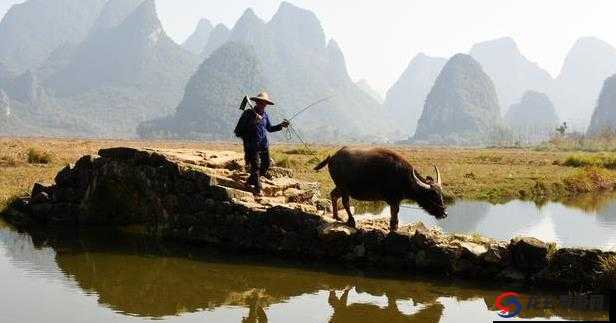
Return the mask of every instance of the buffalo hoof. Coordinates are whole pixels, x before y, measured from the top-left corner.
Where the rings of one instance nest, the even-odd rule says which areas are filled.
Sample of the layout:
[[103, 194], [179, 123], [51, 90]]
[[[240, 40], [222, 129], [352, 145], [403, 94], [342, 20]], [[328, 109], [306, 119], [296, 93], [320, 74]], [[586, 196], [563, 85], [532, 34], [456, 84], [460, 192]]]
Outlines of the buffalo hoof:
[[346, 224], [351, 227], [354, 228], [356, 228], [356, 224], [354, 219], [353, 218], [349, 218]]

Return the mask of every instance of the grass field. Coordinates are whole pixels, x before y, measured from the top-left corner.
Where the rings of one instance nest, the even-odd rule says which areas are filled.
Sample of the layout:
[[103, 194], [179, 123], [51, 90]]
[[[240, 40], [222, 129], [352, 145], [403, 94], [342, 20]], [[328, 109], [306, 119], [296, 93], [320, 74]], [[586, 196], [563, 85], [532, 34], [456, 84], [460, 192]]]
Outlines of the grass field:
[[[445, 191], [449, 198], [477, 199], [500, 202], [518, 198], [538, 201], [565, 198], [581, 193], [613, 190], [616, 182], [616, 172], [608, 161], [614, 159], [614, 153], [605, 152], [557, 151], [542, 151], [534, 149], [481, 149], [447, 148], [390, 147], [403, 155], [424, 174], [433, 174], [433, 164], [438, 165], [442, 173]], [[16, 138], [0, 138], [0, 209], [14, 196], [28, 193], [35, 182], [51, 183], [57, 172], [67, 164], [75, 162], [82, 155], [95, 154], [101, 148], [123, 146], [140, 148], [145, 147], [183, 148], [242, 151], [241, 145], [232, 143], [216, 143], [189, 141], [138, 141], [116, 140], [51, 139]], [[311, 169], [329, 154], [335, 153], [339, 146], [315, 146], [312, 152], [296, 145], [274, 145], [272, 149], [272, 157], [278, 165], [294, 169], [296, 177], [321, 183], [323, 195], [327, 196], [333, 185], [327, 171], [315, 172]]]

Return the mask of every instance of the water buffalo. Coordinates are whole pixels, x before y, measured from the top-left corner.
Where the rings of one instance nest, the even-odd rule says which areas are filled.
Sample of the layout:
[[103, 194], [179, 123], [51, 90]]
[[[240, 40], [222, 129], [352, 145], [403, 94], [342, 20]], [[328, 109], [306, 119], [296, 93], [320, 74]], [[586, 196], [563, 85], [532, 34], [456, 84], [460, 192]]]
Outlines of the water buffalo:
[[435, 166], [436, 180], [431, 177], [424, 178], [400, 155], [390, 150], [377, 148], [368, 150], [352, 149], [345, 147], [327, 158], [313, 169], [317, 171], [328, 165], [330, 174], [336, 186], [331, 193], [334, 219], [339, 220], [337, 202], [340, 197], [348, 215], [347, 225], [355, 227], [355, 222], [350, 209], [350, 198], [365, 201], [383, 201], [389, 204], [391, 210], [390, 229], [394, 232], [398, 227], [398, 214], [401, 201], [407, 199], [416, 201], [418, 205], [430, 214], [439, 219], [445, 218], [447, 214], [443, 199], [441, 176], [438, 167]]

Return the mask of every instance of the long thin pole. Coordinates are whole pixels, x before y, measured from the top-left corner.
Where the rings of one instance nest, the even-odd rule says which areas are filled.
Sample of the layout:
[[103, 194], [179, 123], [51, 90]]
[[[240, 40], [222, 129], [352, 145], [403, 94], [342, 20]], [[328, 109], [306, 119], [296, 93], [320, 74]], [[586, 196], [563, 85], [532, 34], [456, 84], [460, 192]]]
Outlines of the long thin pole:
[[327, 97], [319, 100], [315, 102], [310, 104], [306, 107], [302, 109], [296, 113], [290, 118], [288, 120], [290, 121], [314, 106], [315, 106], [328, 100], [329, 100], [335, 96], [336, 95], [332, 95], [332, 96]]

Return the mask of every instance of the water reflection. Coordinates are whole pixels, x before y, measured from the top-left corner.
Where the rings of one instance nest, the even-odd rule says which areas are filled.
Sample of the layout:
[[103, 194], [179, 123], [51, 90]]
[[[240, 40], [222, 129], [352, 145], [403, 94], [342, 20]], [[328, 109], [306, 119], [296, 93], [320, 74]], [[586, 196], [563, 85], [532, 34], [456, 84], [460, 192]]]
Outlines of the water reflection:
[[[67, 234], [20, 234], [5, 227], [0, 229], [0, 276], [0, 313], [12, 322], [82, 322], [86, 316], [89, 322], [128, 322], [154, 318], [182, 322], [354, 322], [490, 322], [498, 318], [493, 304], [495, 297], [508, 286], [481, 286], [459, 281], [434, 281], [418, 278], [399, 280], [387, 277], [369, 278], [351, 275], [334, 269], [300, 264], [291, 264], [253, 258], [229, 256], [221, 252], [188, 249], [184, 246], [159, 244], [114, 232], [83, 232]], [[607, 317], [603, 312], [578, 312], [552, 309], [548, 311], [535, 310], [523, 312], [524, 317], [584, 319], [599, 319]], [[39, 275], [26, 275], [26, 271], [43, 273]]]
[[[616, 200], [613, 195], [603, 196], [582, 196], [577, 199], [560, 202], [549, 202], [542, 204], [524, 201], [514, 201], [500, 205], [496, 205], [485, 202], [469, 201], [459, 201], [449, 207], [449, 217], [443, 220], [437, 220], [416, 208], [402, 208], [400, 212], [400, 223], [412, 223], [420, 220], [427, 225], [441, 226], [446, 233], [475, 233], [501, 240], [507, 240], [517, 236], [533, 236], [545, 241], [554, 242], [563, 247], [587, 247], [608, 250], [616, 250]], [[385, 217], [389, 217], [389, 211], [386, 207], [382, 212], [372, 214]]]

